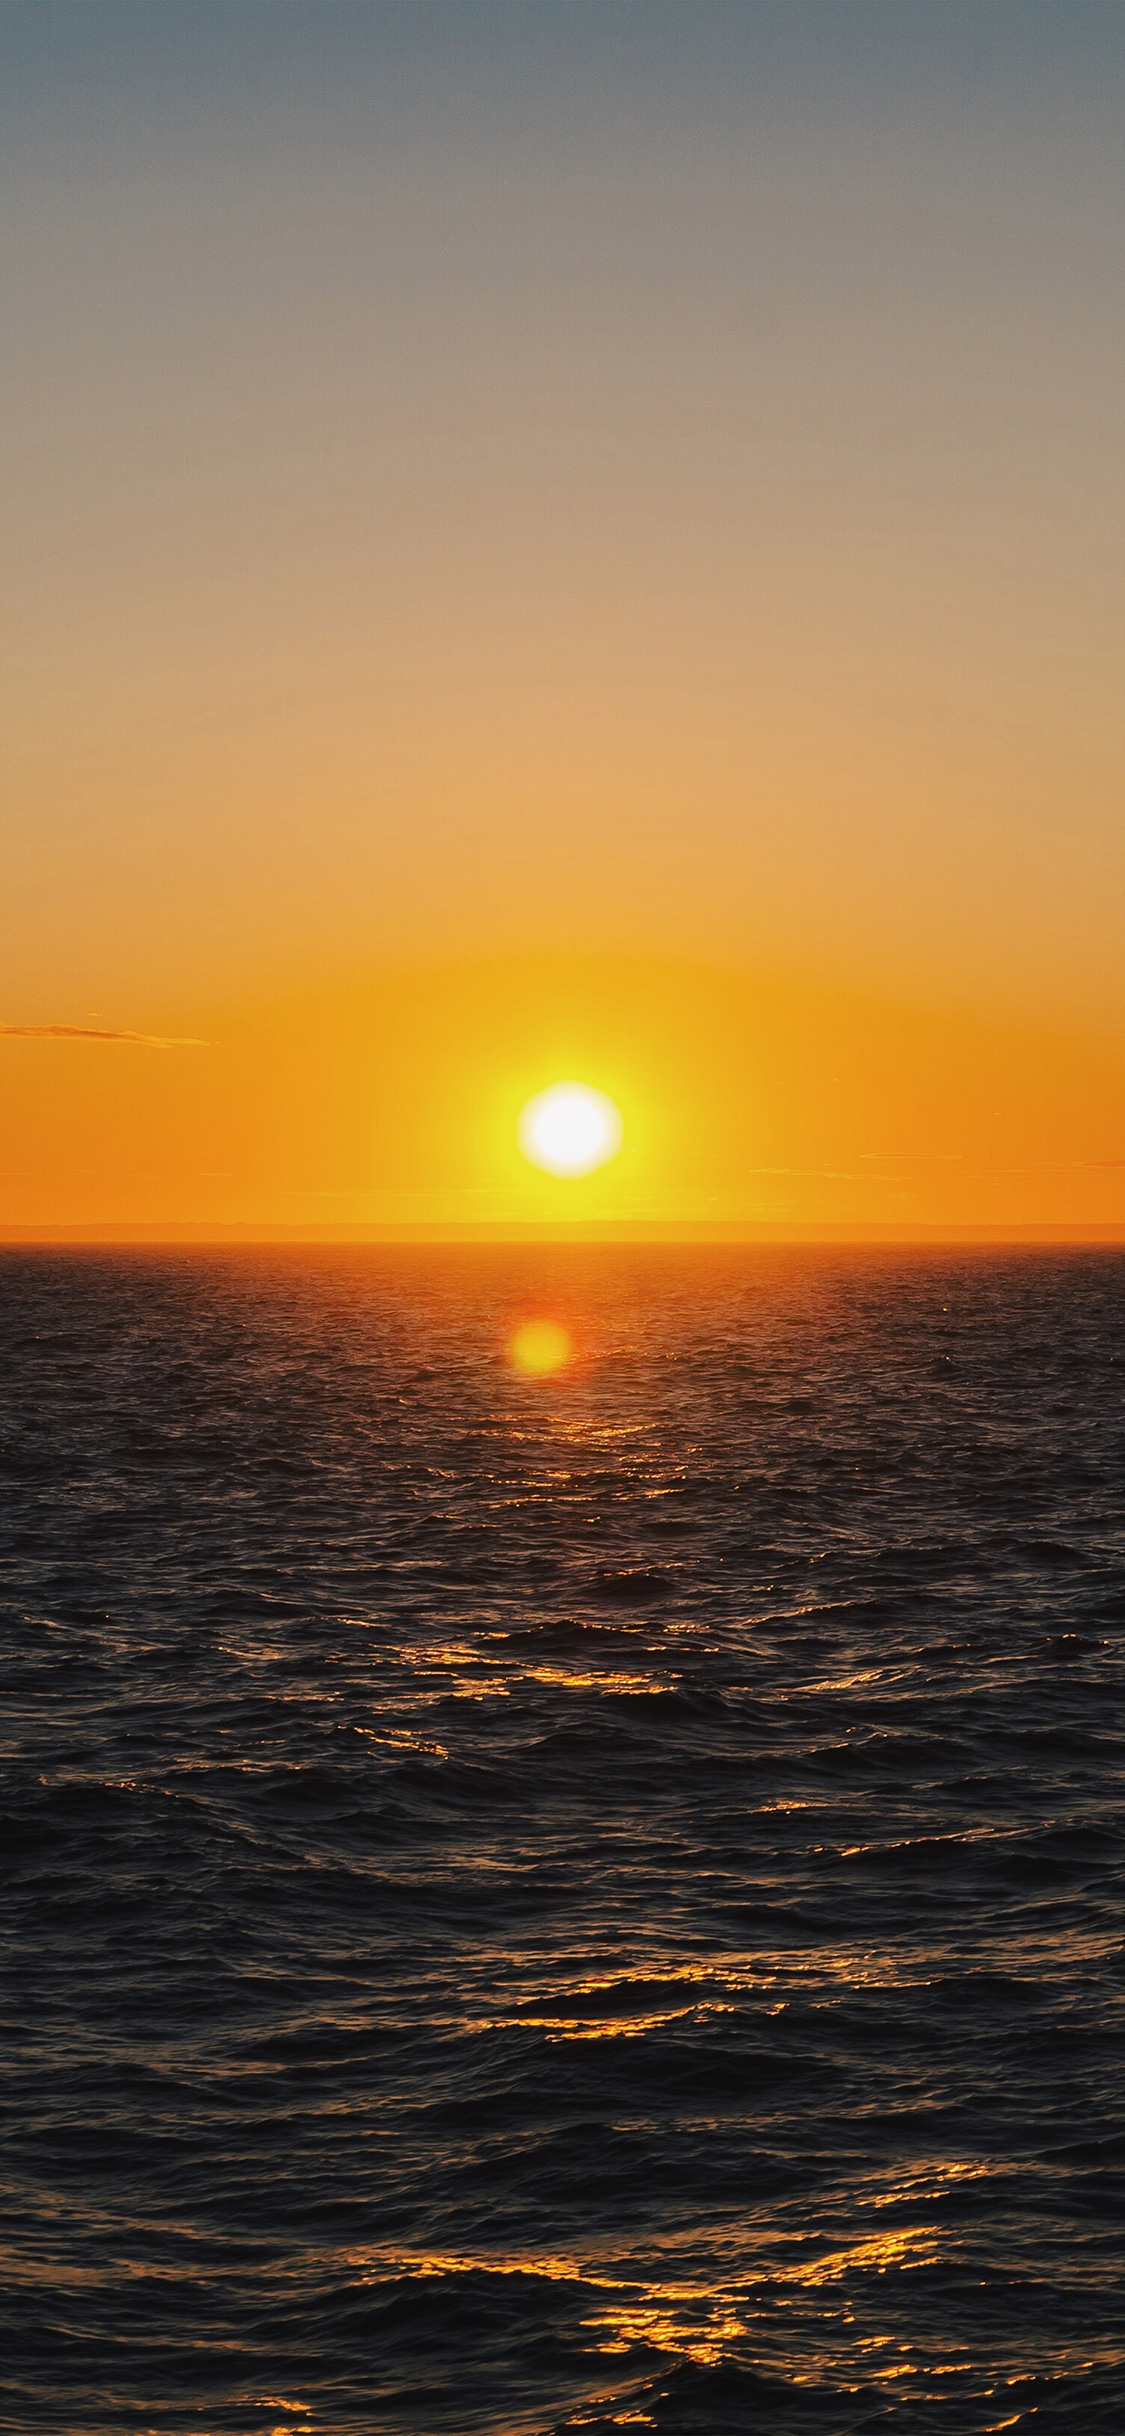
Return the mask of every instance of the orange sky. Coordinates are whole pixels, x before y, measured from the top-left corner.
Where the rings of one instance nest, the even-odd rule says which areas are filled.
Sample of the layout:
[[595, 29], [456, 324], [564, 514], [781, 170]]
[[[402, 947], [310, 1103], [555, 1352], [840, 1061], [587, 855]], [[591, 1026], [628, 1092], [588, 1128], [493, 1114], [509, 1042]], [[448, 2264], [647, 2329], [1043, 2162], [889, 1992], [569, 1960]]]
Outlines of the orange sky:
[[[50, 44], [23, 15], [5, 33], [6, 277], [21, 341], [5, 369], [8, 589], [3, 910], [0, 1227], [487, 1224], [536, 1220], [872, 1226], [1125, 1224], [1120, 667], [1120, 21], [1093, 6], [1068, 11], [1064, 74], [1052, 11], [951, 5], [939, 13], [858, 2], [844, 46], [834, 9], [712, 6], [621, 13], [588, 7], [339, 9], [229, 12], [203, 1], [172, 43], [144, 9], [54, 9]], [[520, 1098], [565, 1073], [610, 1089], [627, 1117], [622, 1159], [580, 1185], [533, 1177], [513, 1147]], [[54, 1025], [204, 1040], [190, 1049], [25, 1036]]]

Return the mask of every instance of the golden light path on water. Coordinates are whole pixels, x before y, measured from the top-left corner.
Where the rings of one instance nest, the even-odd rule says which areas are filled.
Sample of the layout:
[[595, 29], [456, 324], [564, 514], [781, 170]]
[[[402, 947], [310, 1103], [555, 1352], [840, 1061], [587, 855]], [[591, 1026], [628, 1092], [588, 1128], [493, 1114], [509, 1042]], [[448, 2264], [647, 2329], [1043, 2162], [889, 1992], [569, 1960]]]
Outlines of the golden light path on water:
[[[999, 2171], [993, 2160], [964, 2157], [924, 2158], [884, 2178], [870, 2172], [837, 2196], [820, 2229], [790, 2223], [776, 2205], [715, 2239], [711, 2255], [729, 2249], [732, 2272], [720, 2278], [675, 2270], [676, 2241], [658, 2245], [670, 2273], [651, 2260], [605, 2260], [562, 2252], [419, 2249], [355, 2254], [351, 2262], [365, 2280], [394, 2276], [427, 2282], [480, 2276], [582, 2288], [582, 2327], [606, 2362], [646, 2353], [712, 2370], [762, 2338], [767, 2321], [824, 2310], [816, 2296], [835, 2294], [823, 2325], [811, 2315], [804, 2328], [805, 2366], [786, 2370], [794, 2384], [857, 2395], [871, 2385], [891, 2387], [920, 2405], [958, 2391], [993, 2414], [980, 2419], [981, 2436], [1000, 2436], [1022, 2422], [1021, 2391], [1074, 2361], [1048, 2340], [1002, 2346], [989, 2361], [954, 2340], [943, 2351], [902, 2334], [861, 2332], [862, 2300], [873, 2279], [894, 2279], [953, 2265], [965, 2252], [964, 2234], [941, 2221], [943, 2200], [955, 2186], [987, 2181]], [[775, 2016], [800, 1992], [831, 2008], [840, 1990], [886, 1989], [926, 1980], [933, 1959], [917, 1948], [908, 1959], [883, 1946], [834, 1946], [810, 1955], [765, 1950], [676, 1962], [661, 1951], [631, 1970], [551, 1980], [501, 2012], [449, 2016], [447, 2028], [467, 2036], [541, 2037], [546, 2045], [644, 2040], [671, 2028], [735, 2014], [739, 1999], [756, 1992]], [[678, 1684], [677, 1633], [643, 1633], [645, 1671], [514, 1659], [506, 1639], [436, 1644], [412, 1661], [445, 1677], [445, 1693], [470, 1702], [512, 1697], [514, 1676], [565, 1692], [658, 1697]], [[613, 1454], [626, 1475], [645, 1473], [649, 1424], [609, 1424], [574, 1411], [566, 1394], [528, 1437], [556, 1458], [550, 1478], [564, 1495], [584, 1454]], [[559, 1321], [533, 1317], [518, 1324], [507, 1340], [509, 1365], [524, 1378], [568, 1387], [575, 1340]], [[587, 2410], [614, 2403], [613, 2425], [656, 2429], [643, 2397], [614, 2387], [586, 2397]], [[849, 1692], [880, 1678], [879, 1668], [852, 1668], [810, 1679], [809, 1694], [822, 1697]], [[1013, 1966], [1050, 1968], [1058, 1953], [1032, 1957], [1024, 1937], [1006, 1939]], [[818, 1801], [793, 1797], [760, 1803], [761, 1816], [816, 1811]], [[854, 2238], [832, 2239], [833, 2223], [853, 2227], [857, 2209], [873, 2227]], [[1121, 2345], [1106, 2345], [1086, 2364], [1105, 2368], [1125, 2356]], [[983, 1823], [958, 1840], [1000, 1837], [1003, 1831]], [[841, 1857], [856, 1857], [875, 1846], [845, 1844]], [[890, 2210], [908, 2221], [877, 2223]]]
[[[581, 2287], [590, 2300], [581, 2322], [601, 2356], [612, 2358], [647, 2350], [703, 2368], [717, 2367], [735, 2347], [762, 2336], [768, 2321], [801, 2310], [801, 2297], [840, 2287], [822, 2362], [808, 2352], [804, 2369], [788, 2371], [794, 2383], [815, 2390], [831, 2378], [836, 2392], [859, 2393], [867, 2383], [910, 2385], [917, 2402], [946, 2396], [955, 2380], [963, 2396], [992, 2406], [997, 2415], [980, 2420], [980, 2436], [994, 2436], [1021, 2421], [1020, 2392], [1063, 2363], [1058, 2345], [1029, 2336], [1018, 2348], [1001, 2342], [987, 2363], [955, 2338], [939, 2345], [892, 2333], [862, 2333], [852, 2307], [869, 2278], [910, 2274], [953, 2262], [965, 2244], [913, 2210], [939, 2206], [951, 2185], [985, 2181], [998, 2170], [989, 2160], [927, 2158], [883, 2182], [866, 2175], [860, 2198], [873, 2212], [903, 2206], [912, 2220], [832, 2247], [823, 2233], [788, 2229], [773, 2209], [756, 2224], [754, 2209], [714, 2247], [731, 2251], [731, 2274], [717, 2278], [676, 2271], [676, 2253], [696, 2244], [663, 2242], [648, 2268], [562, 2253], [368, 2249], [348, 2253], [348, 2264], [363, 2281], [402, 2277], [414, 2282], [482, 2276]], [[656, 2426], [651, 2415], [614, 2387], [615, 2425]], [[1111, 2367], [1125, 2359], [1125, 2346], [1110, 2340], [1088, 2348], [1087, 2366]], [[841, 2352], [852, 2352], [855, 2381], [840, 2380]], [[840, 2189], [838, 2203], [850, 2212], [857, 2194]]]

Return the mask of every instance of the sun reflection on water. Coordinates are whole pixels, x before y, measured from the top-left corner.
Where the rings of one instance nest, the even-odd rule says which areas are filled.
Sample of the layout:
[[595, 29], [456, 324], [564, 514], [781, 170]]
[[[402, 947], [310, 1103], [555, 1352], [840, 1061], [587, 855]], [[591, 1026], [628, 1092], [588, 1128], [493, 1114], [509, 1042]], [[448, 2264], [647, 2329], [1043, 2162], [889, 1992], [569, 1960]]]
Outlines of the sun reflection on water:
[[510, 1337], [508, 1350], [511, 1366], [525, 1377], [538, 1378], [555, 1375], [569, 1366], [573, 1358], [574, 1348], [571, 1334], [559, 1322], [545, 1318], [529, 1318], [518, 1324]]

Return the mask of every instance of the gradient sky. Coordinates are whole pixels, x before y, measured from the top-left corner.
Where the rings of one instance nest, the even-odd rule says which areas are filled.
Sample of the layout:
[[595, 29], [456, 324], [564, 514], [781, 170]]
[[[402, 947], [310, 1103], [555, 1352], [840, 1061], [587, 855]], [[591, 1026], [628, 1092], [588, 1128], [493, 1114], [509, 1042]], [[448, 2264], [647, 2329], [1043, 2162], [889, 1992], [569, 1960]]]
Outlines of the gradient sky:
[[[1080, 0], [397, 0], [1, 2], [5, 760], [0, 1224], [444, 1222], [552, 1217], [891, 1225], [1125, 1222], [1125, 872], [1121, 724], [1125, 11]], [[579, 1188], [530, 1178], [510, 1146], [519, 1097], [569, 1072], [614, 1091], [629, 1121], [623, 1160]], [[61, 1025], [207, 1046], [30, 1036]]]

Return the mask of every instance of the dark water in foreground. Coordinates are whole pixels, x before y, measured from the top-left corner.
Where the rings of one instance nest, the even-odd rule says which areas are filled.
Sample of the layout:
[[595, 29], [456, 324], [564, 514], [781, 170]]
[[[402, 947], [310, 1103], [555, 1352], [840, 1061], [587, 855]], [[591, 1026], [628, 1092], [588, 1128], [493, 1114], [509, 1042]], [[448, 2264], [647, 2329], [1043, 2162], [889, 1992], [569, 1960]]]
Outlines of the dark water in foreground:
[[[1122, 2267], [1120, 1654], [1125, 1608], [1125, 1260], [1119, 1255], [493, 1250], [4, 1256], [1, 1434], [7, 1730], [5, 2430], [505, 2436], [553, 2431], [1112, 2431], [1125, 2427]], [[572, 1374], [533, 1382], [504, 1367], [510, 1328], [530, 1311], [560, 1315], [581, 1345]]]

